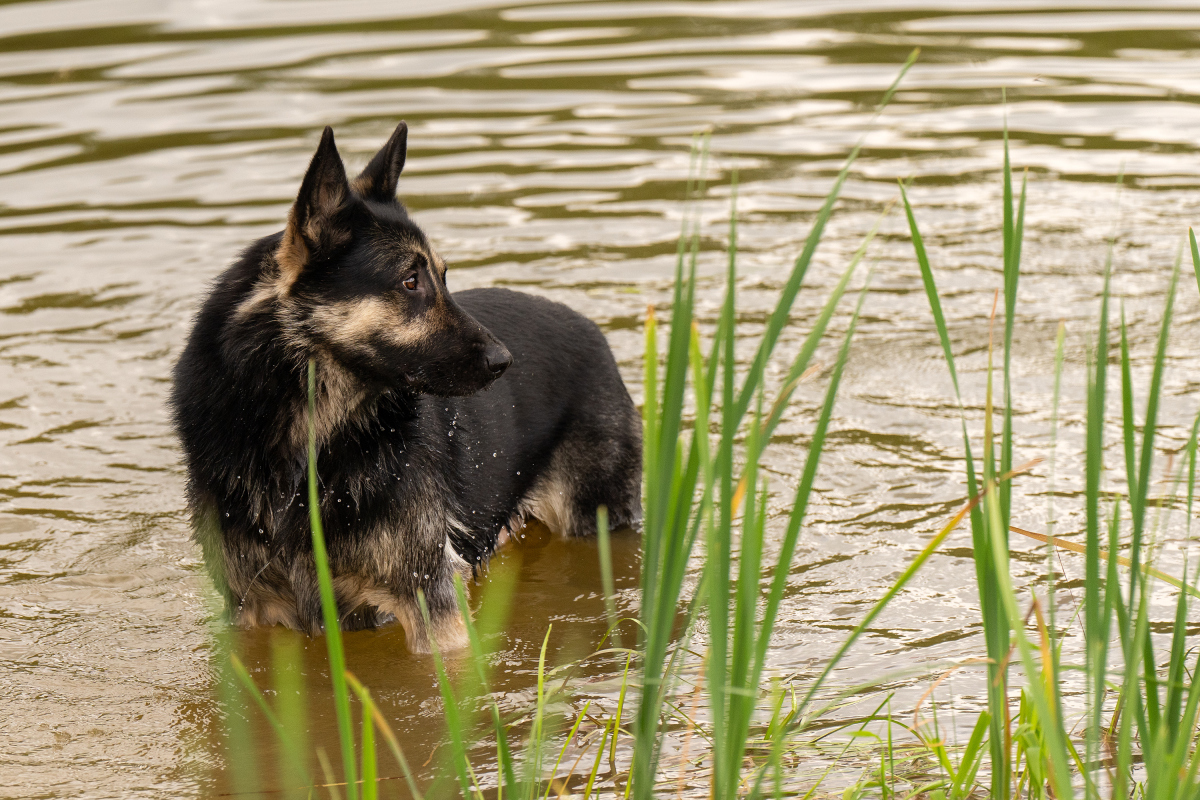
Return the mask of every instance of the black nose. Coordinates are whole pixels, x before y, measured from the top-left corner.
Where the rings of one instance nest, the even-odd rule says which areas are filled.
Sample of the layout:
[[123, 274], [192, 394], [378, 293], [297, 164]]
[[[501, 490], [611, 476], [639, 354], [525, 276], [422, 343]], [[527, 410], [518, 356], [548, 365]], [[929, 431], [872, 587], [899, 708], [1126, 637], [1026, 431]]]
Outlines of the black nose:
[[512, 363], [512, 356], [508, 349], [501, 344], [497, 342], [488, 346], [485, 352], [485, 359], [488, 371], [496, 378], [500, 377], [504, 372]]

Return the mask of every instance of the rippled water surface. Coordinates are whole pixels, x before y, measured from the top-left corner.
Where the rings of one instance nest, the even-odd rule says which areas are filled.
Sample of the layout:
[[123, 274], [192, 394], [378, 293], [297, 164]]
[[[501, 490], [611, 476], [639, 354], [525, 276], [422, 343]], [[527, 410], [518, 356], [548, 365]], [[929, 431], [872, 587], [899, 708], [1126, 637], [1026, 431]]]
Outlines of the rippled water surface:
[[[692, 133], [713, 131], [699, 307], [710, 322], [719, 301], [731, 170], [739, 171], [741, 325], [748, 336], [757, 331], [844, 156], [871, 130], [780, 347], [791, 354], [849, 256], [907, 178], [942, 290], [972, 414], [981, 409], [986, 322], [999, 281], [1001, 137], [1006, 113], [1016, 168], [1028, 168], [1029, 205], [1014, 355], [1018, 461], [1049, 454], [1054, 334], [1060, 319], [1068, 325], [1064, 418], [1056, 469], [1060, 532], [1077, 531], [1080, 393], [1108, 236], [1116, 233], [1115, 278], [1140, 368], [1146, 363], [1179, 239], [1200, 209], [1200, 4], [1162, 1], [1146, 4], [943, 0], [657, 2], [201, 0], [173, 2], [54, 0], [0, 3], [0, 739], [0, 792], [9, 797], [183, 797], [215, 794], [213, 632], [221, 624], [186, 521], [179, 451], [164, 408], [170, 371], [208, 284], [248, 241], [279, 229], [322, 127], [331, 123], [351, 169], [362, 166], [401, 118], [412, 128], [401, 195], [451, 265], [451, 287], [508, 285], [563, 301], [603, 326], [635, 398], [640, 398], [641, 323], [648, 303], [667, 307]], [[957, 411], [901, 216], [893, 209], [869, 254], [875, 273], [771, 657], [778, 675], [811, 675], [964, 495]], [[553, 621], [552, 662], [590, 651], [604, 629], [594, 543], [557, 541], [532, 529], [521, 544], [515, 618], [497, 663], [510, 708], [527, 702], [543, 633]], [[841, 684], [981, 655], [968, 534], [958, 533], [887, 612], [835, 677]], [[426, 762], [442, 725], [430, 663], [407, 653], [399, 629], [348, 635], [349, 667], [373, 688], [416, 763]], [[1181, 446], [1199, 381], [1200, 303], [1185, 276], [1171, 350], [1164, 448]], [[786, 511], [826, 379], [802, 386], [767, 458], [777, 515]], [[1043, 531], [1051, 487], [1049, 461], [1019, 484], [1014, 523]], [[872, 107], [914, 45], [923, 53], [891, 105], [873, 125]], [[626, 609], [634, 594], [638, 541], [628, 535], [615, 545]], [[323, 643], [307, 643], [308, 677], [325, 715]], [[267, 668], [273, 631], [241, 637], [252, 671]], [[971, 709], [984, 689], [968, 669], [943, 699]], [[896, 681], [898, 707], [915, 699], [931, 682], [923, 671]], [[1017, 578], [1033, 577], [1042, 557], [1018, 540]], [[1183, 539], [1171, 529], [1163, 563], [1181, 563]], [[315, 735], [328, 737], [332, 719], [318, 715]], [[611, 665], [597, 665], [590, 679], [612, 678]]]

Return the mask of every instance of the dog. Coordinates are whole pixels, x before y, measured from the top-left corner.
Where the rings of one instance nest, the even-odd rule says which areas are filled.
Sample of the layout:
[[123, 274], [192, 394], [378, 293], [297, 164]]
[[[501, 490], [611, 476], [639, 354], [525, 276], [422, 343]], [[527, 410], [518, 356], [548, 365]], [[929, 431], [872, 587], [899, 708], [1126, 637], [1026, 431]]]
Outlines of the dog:
[[[554, 301], [499, 288], [448, 291], [446, 264], [395, 196], [407, 149], [407, 126], [403, 122], [360, 174], [349, 180], [331, 129], [326, 126], [282, 231], [253, 242], [215, 281], [174, 370], [171, 406], [188, 473], [187, 496], [196, 541], [234, 623], [243, 627], [282, 625], [316, 636], [324, 627], [309, 517], [307, 482], [310, 425], [315, 437], [319, 503], [341, 627], [349, 631], [398, 621], [413, 652], [463, 647], [468, 640], [452, 577], [475, 575], [502, 540], [533, 516], [564, 537], [593, 536], [598, 506], [607, 506], [612, 527], [637, 527], [641, 514], [642, 423], [601, 330], [585, 317]], [[315, 365], [314, 404], [309, 414], [309, 361]], [[428, 626], [417, 603], [419, 591], [427, 599]]]

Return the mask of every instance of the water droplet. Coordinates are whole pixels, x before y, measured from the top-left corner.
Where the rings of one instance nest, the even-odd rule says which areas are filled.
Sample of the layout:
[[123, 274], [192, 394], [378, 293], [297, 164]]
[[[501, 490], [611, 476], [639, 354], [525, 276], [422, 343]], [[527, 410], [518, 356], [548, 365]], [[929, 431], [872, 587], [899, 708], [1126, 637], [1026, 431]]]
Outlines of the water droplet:
[[225, 515], [227, 518], [230, 517], [230, 512], [227, 511], [225, 514]]
[[497, 452], [494, 452], [493, 455], [494, 458], [497, 457]]
[[453, 431], [448, 431], [448, 436], [452, 437], [453, 435]]
[[429, 575], [427, 574], [425, 575], [424, 576], [424, 580], [428, 580], [429, 579]]
[[419, 577], [418, 573], [414, 572], [413, 575], [414, 579], [415, 578]]

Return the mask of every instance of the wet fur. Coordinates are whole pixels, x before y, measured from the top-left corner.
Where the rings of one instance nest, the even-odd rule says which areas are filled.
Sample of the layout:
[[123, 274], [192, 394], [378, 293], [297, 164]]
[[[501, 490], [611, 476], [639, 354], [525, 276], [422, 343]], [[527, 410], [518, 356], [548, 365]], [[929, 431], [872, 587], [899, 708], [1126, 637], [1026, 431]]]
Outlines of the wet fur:
[[[607, 505], [613, 526], [635, 525], [640, 517], [641, 424], [603, 335], [594, 324], [559, 303], [503, 289], [478, 289], [452, 294], [445, 287], [445, 265], [395, 198], [396, 181], [403, 166], [407, 129], [402, 125], [361, 175], [348, 181], [328, 128], [306, 176], [285, 230], [255, 242], [215, 282], [175, 370], [172, 405], [188, 471], [188, 495], [197, 543], [235, 622], [244, 626], [279, 624], [316, 634], [322, 623], [307, 504], [307, 371], [310, 358], [317, 364], [315, 415], [321, 511], [342, 625], [349, 630], [399, 621], [415, 651], [428, 650], [430, 636], [447, 649], [466, 642], [453, 588], [453, 574], [469, 575], [491, 556], [501, 538], [531, 514], [568, 537], [594, 534], [596, 507]], [[423, 625], [416, 601], [418, 589], [426, 595], [433, 630]]]

